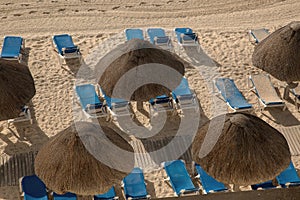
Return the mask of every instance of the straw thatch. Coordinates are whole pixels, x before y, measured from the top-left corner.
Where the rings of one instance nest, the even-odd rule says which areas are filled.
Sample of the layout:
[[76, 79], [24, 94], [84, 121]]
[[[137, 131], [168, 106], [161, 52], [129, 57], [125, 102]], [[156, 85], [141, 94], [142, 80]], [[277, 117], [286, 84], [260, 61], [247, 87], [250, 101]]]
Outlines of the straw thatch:
[[[118, 46], [101, 59], [96, 68], [96, 75], [100, 78], [99, 83], [108, 96], [116, 95], [113, 97], [128, 99], [126, 100], [147, 101], [150, 99], [163, 94], [167, 94], [178, 86], [185, 71], [184, 61], [175, 54], [157, 47], [147, 41], [136, 39], [134, 39]], [[130, 70], [134, 70], [132, 76], [126, 77], [121, 89], [118, 94], [113, 93], [114, 88], [117, 83]], [[163, 81], [162, 85], [154, 82], [147, 83], [146, 79]], [[142, 69], [145, 64], [148, 70]], [[134, 93], [128, 97], [126, 96], [131, 93]], [[142, 85], [138, 84], [142, 82]]]
[[87, 195], [100, 194], [106, 192], [114, 184], [120, 184], [120, 182], [132, 169], [134, 165], [134, 156], [132, 147], [124, 139], [111, 129], [106, 127], [101, 128], [96, 124], [85, 122], [77, 122], [66, 129], [49, 140], [38, 153], [35, 162], [35, 173], [41, 178], [48, 188], [58, 193], [71, 192], [82, 195]]
[[0, 121], [15, 118], [19, 115], [23, 106], [30, 101], [35, 94], [35, 90], [34, 81], [28, 67], [15, 61], [8, 61], [0, 58], [0, 89], [1, 93], [0, 98]]
[[[287, 168], [291, 160], [291, 156], [287, 142], [283, 135], [265, 122], [257, 117], [249, 114], [233, 113], [221, 115], [214, 118], [201, 127], [194, 140], [192, 146], [192, 154], [193, 160], [201, 165], [206, 172], [216, 179], [224, 183], [240, 185], [248, 185], [263, 182], [274, 178], [282, 171]], [[220, 130], [220, 134], [218, 138], [210, 137]]]
[[270, 35], [256, 46], [253, 54], [252, 59], [253, 65], [269, 73], [278, 79], [282, 81], [286, 81], [288, 83], [295, 81], [300, 81], [300, 61], [299, 63], [300, 55], [300, 21], [295, 21], [277, 30]]

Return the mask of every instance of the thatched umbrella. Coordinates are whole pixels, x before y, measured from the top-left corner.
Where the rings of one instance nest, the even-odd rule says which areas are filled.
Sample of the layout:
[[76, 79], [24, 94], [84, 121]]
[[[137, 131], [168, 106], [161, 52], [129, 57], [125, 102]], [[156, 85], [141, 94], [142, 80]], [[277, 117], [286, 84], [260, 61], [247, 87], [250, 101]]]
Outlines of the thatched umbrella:
[[[287, 142], [282, 134], [262, 120], [255, 116], [249, 114], [231, 113], [232, 114], [221, 115], [214, 118], [201, 127], [194, 140], [192, 146], [192, 152], [193, 160], [201, 165], [206, 172], [216, 179], [224, 183], [239, 185], [248, 185], [263, 182], [274, 178], [282, 171], [287, 168], [291, 160], [291, 156]], [[210, 134], [214, 134], [218, 131], [222, 131], [218, 138], [212, 138], [208, 140]], [[207, 144], [211, 145], [207, 148], [212, 148], [211, 150], [203, 154], [206, 150]], [[211, 144], [215, 144], [213, 147]]]
[[35, 172], [43, 181], [49, 189], [61, 194], [67, 192], [71, 192], [82, 195], [91, 195], [105, 193], [114, 184], [119, 184], [122, 179], [131, 171], [134, 165], [134, 156], [132, 147], [124, 139], [111, 129], [107, 127], [101, 129], [99, 125], [86, 122], [77, 122], [56, 135], [45, 144], [38, 153], [35, 162]]
[[[185, 61], [175, 54], [160, 48], [147, 41], [136, 39], [134, 39], [118, 46], [101, 59], [96, 68], [96, 75], [100, 78], [99, 83], [101, 87], [107, 95], [129, 100], [142, 101], [147, 101], [151, 98], [164, 94], [167, 94], [178, 86], [185, 71]], [[119, 83], [121, 87], [117, 92], [113, 91], [116, 85], [121, 80], [124, 82]]]
[[0, 59], [0, 92], [1, 90], [0, 99], [0, 121], [10, 119], [17, 117], [20, 113], [23, 106], [30, 101], [35, 94], [35, 90], [34, 81], [28, 67], [26, 65], [19, 63], [15, 61], [11, 61]]
[[[274, 32], [256, 46], [253, 54], [252, 59], [253, 65], [269, 73], [281, 81], [286, 81], [289, 85], [294, 81], [300, 81], [300, 25], [300, 21], [294, 21], [279, 29]], [[293, 87], [293, 85], [290, 86]]]

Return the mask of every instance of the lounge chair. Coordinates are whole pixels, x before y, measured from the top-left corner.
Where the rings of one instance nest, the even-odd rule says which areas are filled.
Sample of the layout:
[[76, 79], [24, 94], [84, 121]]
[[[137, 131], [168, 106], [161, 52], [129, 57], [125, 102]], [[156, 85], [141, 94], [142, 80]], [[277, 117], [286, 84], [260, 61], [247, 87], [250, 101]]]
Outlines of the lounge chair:
[[2, 47], [1, 58], [9, 60], [16, 60], [20, 62], [21, 62], [22, 58], [22, 55], [21, 50], [25, 48], [25, 42], [23, 38], [22, 37], [12, 36], [5, 36], [4, 39], [3, 45]]
[[94, 196], [94, 200], [116, 200], [120, 198], [118, 197], [117, 197], [115, 192], [114, 187], [111, 187], [109, 191], [103, 194], [95, 195]]
[[166, 50], [172, 50], [171, 39], [168, 35], [167, 37], [164, 29], [160, 28], [150, 28], [146, 30], [149, 37], [151, 43], [162, 48]]
[[262, 183], [251, 185], [252, 190], [263, 190], [277, 188], [275, 185], [274, 186], [272, 180], [270, 180]]
[[144, 38], [143, 31], [140, 29], [125, 29], [125, 33], [127, 41], [134, 39], [139, 39], [144, 40]]
[[196, 33], [195, 34], [191, 28], [175, 28], [174, 30], [177, 38], [178, 44], [181, 46], [199, 46], [198, 35]]
[[126, 199], [149, 199], [150, 197], [150, 196], [147, 191], [146, 186], [145, 180], [144, 179], [144, 175], [142, 169], [138, 168], [134, 168], [129, 175], [128, 175], [124, 178], [122, 182], [122, 186], [124, 190], [124, 192]]
[[256, 94], [259, 100], [258, 105], [262, 104], [263, 106], [264, 107], [260, 109], [262, 110], [267, 107], [282, 107], [284, 111], [286, 107], [286, 105], [283, 100], [279, 97], [272, 83], [271, 82], [270, 78], [268, 75], [260, 74], [251, 74], [249, 78], [250, 82], [252, 85], [252, 89]]
[[30, 111], [29, 107], [25, 105], [26, 106], [23, 106], [19, 115], [19, 117], [12, 119], [7, 120], [7, 122], [8, 128], [10, 124], [18, 122], [24, 122], [29, 121], [30, 123], [31, 124], [32, 124], [32, 120]]
[[277, 176], [276, 178], [279, 184], [284, 188], [292, 186], [299, 186], [300, 184], [300, 179], [294, 166], [292, 162], [290, 162], [290, 164], [287, 169], [286, 169]]
[[289, 93], [291, 93], [293, 95], [294, 99], [295, 108], [298, 110], [299, 110], [300, 96], [300, 83], [296, 88], [292, 89], [289, 89]]
[[151, 113], [155, 112], [160, 113], [158, 112], [163, 112], [167, 110], [173, 110], [174, 107], [173, 106], [172, 98], [166, 95], [161, 95], [151, 99], [150, 98], [149, 103], [150, 109], [149, 109]]
[[55, 194], [57, 193], [53, 192], [53, 200], [77, 200], [77, 198], [76, 194], [72, 193], [69, 192], [61, 195], [59, 194]]
[[231, 109], [235, 112], [244, 111], [249, 111], [253, 109], [253, 108], [252, 104], [248, 103], [248, 102], [239, 90], [232, 79], [228, 78], [218, 78], [214, 80], [214, 84], [223, 98], [226, 103], [230, 109]]
[[197, 104], [195, 92], [194, 94], [189, 87], [187, 79], [184, 77], [183, 77], [179, 86], [172, 91], [172, 97], [174, 106], [175, 104], [177, 109], [182, 109], [197, 108]]
[[72, 38], [69, 34], [64, 34], [60, 35], [54, 35], [52, 39], [54, 47], [57, 52], [60, 59], [59, 60], [61, 64], [67, 59], [78, 58], [79, 58], [80, 60], [81, 56], [80, 50], [78, 46], [74, 45]]
[[260, 42], [264, 39], [270, 35], [270, 33], [267, 29], [263, 28], [259, 29], [254, 29], [249, 31], [249, 39], [250, 41], [254, 40], [255, 43], [259, 43]]
[[101, 89], [100, 85], [97, 85], [97, 89], [99, 94], [105, 99], [105, 104], [107, 107], [109, 114], [110, 112], [111, 118], [112, 120], [116, 118], [117, 117], [128, 116], [132, 117], [133, 115], [130, 109], [130, 102], [124, 99], [116, 98], [109, 97], [109, 96], [105, 94], [105, 92]]
[[201, 166], [195, 163], [195, 167], [197, 174], [196, 178], [199, 178], [200, 181], [202, 186], [203, 194], [205, 194], [217, 192], [224, 191], [228, 191], [227, 187], [222, 183], [216, 180], [205, 172], [201, 167]]
[[175, 196], [180, 196], [185, 194], [194, 193], [198, 194], [199, 192], [199, 188], [196, 188], [193, 183], [191, 179], [185, 166], [185, 163], [181, 160], [173, 160], [175, 161], [170, 161], [162, 163], [162, 165], [165, 170], [167, 174], [168, 178], [164, 180], [171, 182], [170, 183], [175, 193]]
[[21, 195], [23, 196], [24, 200], [48, 200], [48, 196], [45, 184], [35, 175], [30, 175], [32, 176], [26, 176], [21, 179], [21, 188], [20, 188], [22, 193]]
[[83, 108], [82, 109], [87, 116], [89, 118], [93, 118], [106, 117], [107, 115], [106, 107], [103, 102], [101, 102], [95, 90], [95, 86], [91, 84], [86, 84], [82, 85], [79, 85], [75, 86], [75, 90], [81, 106]]

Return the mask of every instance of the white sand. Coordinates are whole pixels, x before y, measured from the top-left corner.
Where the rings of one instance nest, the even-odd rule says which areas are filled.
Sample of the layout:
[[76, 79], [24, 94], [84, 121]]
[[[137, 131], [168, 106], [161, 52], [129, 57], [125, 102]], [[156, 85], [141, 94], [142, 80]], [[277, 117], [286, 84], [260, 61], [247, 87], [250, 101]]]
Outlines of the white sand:
[[[247, 90], [247, 74], [260, 71], [252, 66], [251, 57], [254, 47], [249, 41], [247, 33], [248, 29], [265, 27], [272, 31], [294, 20], [300, 20], [300, 1], [296, 0], [241, 1], [235, 0], [218, 1], [214, 0], [152, 0], [141, 2], [134, 0], [130, 0], [125, 3], [119, 0], [104, 0], [100, 1], [90, 0], [81, 1], [69, 0], [46, 1], [40, 0], [29, 0], [20, 2], [16, 0], [0, 1], [0, 37], [2, 38], [6, 35], [19, 35], [26, 39], [26, 52], [29, 53], [28, 64], [35, 81], [36, 93], [30, 104], [34, 121], [33, 126], [12, 126], [11, 129], [4, 128], [0, 135], [0, 155], [10, 155], [39, 149], [47, 139], [61, 131], [70, 125], [73, 119], [72, 107], [73, 101], [74, 72], [76, 72], [79, 66], [61, 68], [51, 45], [51, 38], [54, 34], [67, 33], [71, 34], [76, 45], [80, 46], [83, 58], [87, 58], [92, 51], [106, 39], [112, 37], [116, 38], [113, 43], [117, 44], [125, 41], [122, 31], [126, 28], [133, 27], [163, 27], [170, 31], [175, 27], [190, 27], [199, 34], [200, 42], [203, 52], [187, 51], [179, 50], [174, 40], [173, 42], [177, 53], [196, 67], [201, 67], [202, 76], [197, 68], [190, 68], [185, 71], [190, 85], [196, 92], [206, 116], [210, 118], [217, 114], [213, 109], [215, 104], [211, 97], [211, 84], [208, 80], [217, 76], [232, 77], [250, 103], [255, 104], [256, 114], [276, 128], [299, 125], [300, 115], [295, 108], [291, 100], [287, 102], [287, 111], [283, 112], [279, 109], [271, 109], [260, 113], [256, 104], [258, 98], [252, 93]], [[146, 175], [150, 193], [155, 197], [173, 196], [173, 192], [163, 180], [164, 172], [160, 170]], [[18, 187], [1, 187], [0, 192], [0, 199], [18, 199]], [[209, 57], [217, 63], [216, 74], [211, 74], [211, 63]], [[296, 168], [300, 169], [300, 157], [293, 156], [293, 160]], [[111, 43], [100, 52], [104, 55], [107, 50], [112, 49], [115, 45]], [[275, 85], [281, 84], [277, 79], [272, 79]], [[217, 101], [218, 105], [227, 106], [221, 101]], [[209, 59], [202, 59], [206, 53]], [[283, 94], [283, 89], [279, 88], [281, 95]], [[202, 60], [197, 60], [200, 56]]]

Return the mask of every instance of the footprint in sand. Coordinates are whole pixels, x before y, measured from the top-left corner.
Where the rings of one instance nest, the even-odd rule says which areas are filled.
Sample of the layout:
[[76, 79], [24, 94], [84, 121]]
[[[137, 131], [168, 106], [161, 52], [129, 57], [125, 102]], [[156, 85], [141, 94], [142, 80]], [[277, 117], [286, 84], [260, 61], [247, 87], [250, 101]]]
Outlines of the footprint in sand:
[[125, 8], [132, 8], [134, 6], [126, 5]]
[[21, 4], [21, 6], [26, 6], [26, 7], [30, 5], [31, 4]]
[[0, 19], [6, 19], [8, 17], [4, 16]]
[[32, 14], [38, 12], [36, 11], [30, 11], [29, 14]]
[[79, 12], [79, 10], [74, 10], [74, 12]]
[[64, 9], [59, 9], [58, 12], [61, 12], [67, 10], [63, 8]]
[[147, 3], [145, 2], [140, 2], [139, 5], [145, 5]]
[[18, 14], [13, 14], [13, 16], [21, 16], [23, 14], [16, 13]]
[[43, 12], [43, 14], [50, 14], [50, 12]]
[[97, 9], [88, 9], [88, 13], [89, 12], [96, 10]]
[[112, 8], [112, 10], [116, 10], [116, 9], [120, 8], [120, 6], [116, 6]]
[[173, 3], [173, 1], [171, 0], [166, 2], [168, 3], [166, 4]]

